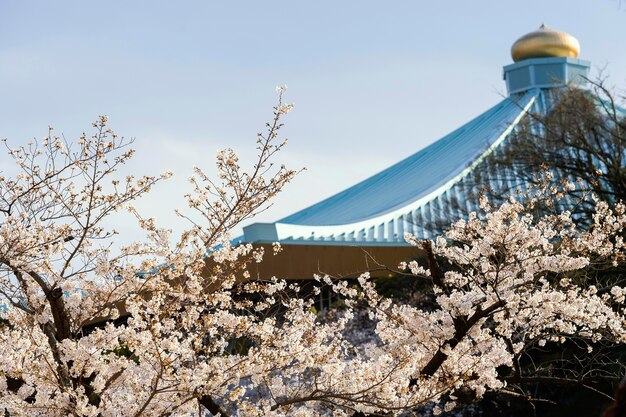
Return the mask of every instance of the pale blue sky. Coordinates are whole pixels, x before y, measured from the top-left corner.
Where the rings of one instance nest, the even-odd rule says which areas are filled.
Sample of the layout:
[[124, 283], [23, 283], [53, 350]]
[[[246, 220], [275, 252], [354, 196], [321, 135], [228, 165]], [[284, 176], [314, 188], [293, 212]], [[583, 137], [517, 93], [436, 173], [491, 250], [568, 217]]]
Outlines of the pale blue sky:
[[216, 149], [230, 146], [250, 157], [256, 133], [269, 116], [275, 97], [274, 86], [288, 84], [287, 100], [297, 104], [284, 129], [291, 141], [281, 160], [295, 167], [306, 166], [308, 170], [299, 176], [258, 221], [273, 221], [345, 188], [416, 151], [495, 104], [505, 92], [501, 66], [511, 63], [509, 48], [518, 37], [544, 23], [577, 36], [581, 44], [581, 58], [591, 60], [595, 69], [606, 66], [612, 83], [623, 89], [626, 85], [626, 5], [617, 0], [439, 1], [175, 1], [0, 1], [0, 136], [15, 145], [45, 134], [49, 124], [73, 138], [100, 114], [108, 114], [116, 132], [135, 138], [138, 155], [132, 168], [139, 173], [157, 173], [171, 168], [178, 175], [168, 184], [157, 188], [142, 206], [168, 224], [172, 221], [171, 211], [183, 192], [191, 164], [212, 167]]

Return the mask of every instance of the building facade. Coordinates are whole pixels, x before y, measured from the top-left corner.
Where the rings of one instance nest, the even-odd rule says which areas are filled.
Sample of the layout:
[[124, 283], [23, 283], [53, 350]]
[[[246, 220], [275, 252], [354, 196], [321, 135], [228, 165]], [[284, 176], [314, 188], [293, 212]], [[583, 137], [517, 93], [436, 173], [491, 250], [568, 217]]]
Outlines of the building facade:
[[[388, 168], [320, 202], [272, 223], [255, 223], [244, 228], [244, 235], [235, 241], [261, 245], [279, 241], [289, 254], [273, 261], [275, 265], [266, 271], [259, 271], [259, 276], [272, 275], [304, 279], [314, 272], [326, 272], [343, 276], [356, 273], [376, 265], [392, 263], [416, 256], [404, 239], [405, 232], [420, 238], [431, 238], [453, 219], [465, 217], [467, 213], [477, 210], [479, 202], [472, 190], [477, 186], [472, 174], [479, 169], [488, 173], [488, 157], [502, 150], [529, 116], [548, 113], [557, 91], [565, 86], [584, 86], [591, 64], [578, 58], [580, 47], [575, 37], [543, 26], [518, 39], [512, 47], [511, 54], [514, 62], [502, 68], [508, 96], [491, 108], [439, 140]], [[497, 178], [510, 178], [506, 188], [525, 188], [524, 182], [516, 183], [514, 176], [500, 175]], [[359, 259], [340, 267], [330, 258], [347, 259]]]

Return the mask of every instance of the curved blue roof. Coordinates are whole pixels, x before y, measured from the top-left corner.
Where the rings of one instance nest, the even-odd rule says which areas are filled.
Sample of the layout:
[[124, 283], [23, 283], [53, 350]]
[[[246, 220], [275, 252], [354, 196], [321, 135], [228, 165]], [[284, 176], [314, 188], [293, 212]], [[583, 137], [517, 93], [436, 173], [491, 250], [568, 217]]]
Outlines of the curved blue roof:
[[[419, 238], [432, 238], [437, 229], [436, 225], [454, 218], [459, 218], [478, 208], [478, 201], [468, 192], [474, 186], [469, 175], [492, 152], [499, 152], [527, 113], [546, 114], [553, 100], [553, 92], [565, 85], [582, 85], [589, 67], [589, 62], [561, 57], [529, 59], [504, 67], [504, 75], [509, 96], [487, 111], [429, 146], [365, 180], [320, 202], [273, 223], [257, 223], [244, 227], [244, 236], [236, 241], [257, 242], [281, 242], [297, 244], [348, 245], [406, 245], [404, 234], [410, 233]], [[513, 184], [514, 180], [504, 178], [504, 185], [524, 188], [524, 184]]]
[[440, 187], [457, 176], [484, 153], [519, 119], [528, 103], [539, 95], [540, 89], [534, 89], [523, 94], [509, 97], [453, 132], [416, 153], [363, 181], [318, 203], [279, 220], [280, 223], [316, 226], [334, 225], [358, 222], [391, 212], [435, 191]]

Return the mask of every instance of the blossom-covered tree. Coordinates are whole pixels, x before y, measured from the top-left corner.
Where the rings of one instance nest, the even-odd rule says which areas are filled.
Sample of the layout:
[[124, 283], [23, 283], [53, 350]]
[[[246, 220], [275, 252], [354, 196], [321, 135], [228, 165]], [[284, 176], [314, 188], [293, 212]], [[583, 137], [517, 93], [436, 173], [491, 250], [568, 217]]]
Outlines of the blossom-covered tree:
[[[218, 153], [218, 179], [212, 180], [198, 167], [185, 206], [177, 213], [189, 221], [189, 228], [177, 238], [132, 207], [132, 202], [170, 175], [119, 178], [116, 170], [133, 156], [126, 141], [112, 133], [104, 116], [94, 125], [94, 133], [70, 145], [51, 133], [42, 141], [9, 150], [19, 172], [13, 177], [0, 177], [0, 315], [0, 410], [11, 416], [161, 416], [217, 414], [224, 416], [332, 416], [399, 414], [430, 403], [436, 412], [453, 408], [459, 392], [473, 391], [478, 397], [488, 390], [507, 390], [509, 385], [536, 376], [524, 374], [519, 365], [520, 356], [531, 347], [575, 339], [592, 350], [597, 343], [625, 343], [624, 288], [580, 288], [572, 277], [592, 262], [619, 262], [624, 256], [623, 230], [626, 225], [626, 208], [598, 203], [594, 221], [587, 231], [577, 231], [568, 212], [536, 219], [528, 213], [528, 205], [512, 200], [493, 210], [484, 202], [484, 213], [454, 224], [448, 233], [434, 242], [409, 241], [424, 248], [428, 263], [400, 265], [417, 279], [427, 281], [436, 295], [435, 307], [427, 309], [396, 303], [378, 294], [367, 273], [358, 279], [358, 285], [326, 277], [316, 277], [343, 297], [344, 308], [336, 320], [321, 320], [297, 286], [280, 280], [261, 282], [250, 279], [247, 264], [262, 261], [263, 252], [248, 245], [230, 246], [229, 230], [260, 210], [296, 173], [271, 161], [285, 143], [278, 138], [282, 118], [292, 107], [279, 101], [266, 132], [257, 137], [258, 158], [250, 171], [243, 171], [233, 150]], [[145, 241], [119, 248], [115, 244], [117, 232], [105, 226], [105, 220], [117, 210], [130, 209], [146, 233]], [[357, 309], [364, 304], [376, 328], [373, 339], [356, 345], [346, 333]]]

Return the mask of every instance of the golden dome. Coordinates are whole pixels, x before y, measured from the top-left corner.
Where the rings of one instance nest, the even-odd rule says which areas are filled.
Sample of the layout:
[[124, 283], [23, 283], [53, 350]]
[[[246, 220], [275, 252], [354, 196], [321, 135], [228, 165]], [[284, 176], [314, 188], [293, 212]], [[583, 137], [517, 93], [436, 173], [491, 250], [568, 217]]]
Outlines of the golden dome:
[[574, 58], [578, 57], [580, 50], [580, 45], [577, 39], [567, 33], [554, 30], [542, 24], [540, 28], [521, 37], [514, 43], [511, 49], [511, 53], [512, 57], [515, 62], [522, 60], [531, 58], [552, 57], [569, 57]]

